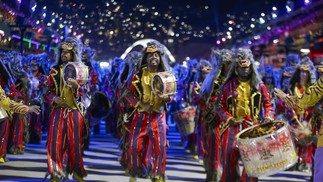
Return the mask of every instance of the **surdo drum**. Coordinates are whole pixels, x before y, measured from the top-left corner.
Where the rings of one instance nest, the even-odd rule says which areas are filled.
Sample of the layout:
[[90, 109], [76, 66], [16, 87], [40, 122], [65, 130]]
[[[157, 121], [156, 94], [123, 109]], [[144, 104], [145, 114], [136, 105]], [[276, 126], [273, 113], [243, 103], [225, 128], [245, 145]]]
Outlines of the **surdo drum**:
[[185, 136], [194, 133], [195, 127], [195, 120], [194, 122], [197, 107], [195, 106], [190, 106], [177, 111], [172, 113], [172, 116], [176, 123], [178, 129], [182, 136]]
[[290, 133], [285, 121], [276, 121], [269, 123], [265, 123], [256, 125], [245, 129], [240, 132], [236, 135], [237, 143], [244, 166], [248, 176], [255, 177], [265, 176], [276, 173], [283, 170], [287, 169], [296, 163], [298, 159]]

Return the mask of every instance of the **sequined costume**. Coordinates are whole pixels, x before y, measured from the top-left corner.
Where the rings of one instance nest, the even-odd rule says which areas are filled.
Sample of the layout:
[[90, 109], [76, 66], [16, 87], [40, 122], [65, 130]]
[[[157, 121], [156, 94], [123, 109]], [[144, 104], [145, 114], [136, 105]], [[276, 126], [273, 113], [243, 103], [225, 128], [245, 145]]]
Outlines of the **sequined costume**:
[[[74, 60], [68, 60], [66, 61], [80, 62], [80, 56], [82, 49], [82, 44], [77, 40], [73, 38], [67, 38], [58, 48], [58, 62], [56, 66], [52, 67], [47, 82], [49, 89], [46, 95], [46, 101], [52, 105], [52, 111], [50, 119], [49, 131], [48, 135], [47, 154], [48, 173], [50, 174], [53, 181], [57, 181], [60, 177], [67, 178], [69, 173], [73, 173], [73, 178], [79, 181], [83, 181], [83, 179], [87, 174], [84, 168], [82, 149], [82, 141], [84, 122], [85, 107], [83, 101], [82, 103], [81, 98], [85, 93], [85, 89], [81, 86], [74, 88], [66, 85], [63, 81], [63, 72], [64, 64], [61, 57], [63, 57], [63, 51], [69, 51], [73, 56]], [[58, 103], [54, 102], [59, 96], [62, 100]]]
[[[167, 101], [162, 100], [152, 92], [151, 83], [152, 78], [155, 73], [169, 70], [167, 64], [163, 58], [163, 49], [155, 42], [149, 42], [144, 52], [143, 58], [140, 64], [140, 68], [133, 78], [129, 90], [129, 94], [124, 98], [136, 109], [131, 122], [131, 129], [129, 138], [130, 142], [129, 150], [130, 160], [128, 167], [129, 172], [131, 176], [130, 181], [132, 181], [137, 177], [150, 175], [154, 179], [158, 178], [160, 180], [165, 181], [166, 150], [166, 102], [170, 102], [170, 98], [168, 97]], [[157, 58], [159, 61], [157, 69], [149, 69], [151, 60], [155, 61]], [[150, 108], [149, 112], [144, 109], [144, 105]], [[151, 155], [143, 158], [149, 151], [151, 151]], [[149, 56], [155, 57], [150, 60]], [[148, 163], [152, 159], [152, 164]]]
[[[291, 79], [290, 84], [290, 89], [289, 91], [291, 95], [301, 96], [306, 90], [306, 89], [316, 81], [316, 75], [315, 68], [312, 62], [308, 57], [304, 57], [299, 64], [296, 69]], [[287, 115], [293, 130], [300, 128], [299, 124], [295, 121], [297, 120], [303, 124], [303, 126], [308, 127], [312, 116], [313, 111], [313, 107], [309, 107], [305, 109], [294, 109], [288, 108], [289, 114]], [[296, 142], [296, 146], [298, 151], [299, 160], [298, 158], [298, 170], [309, 170], [312, 165], [312, 153], [313, 147], [312, 145], [304, 146]]]

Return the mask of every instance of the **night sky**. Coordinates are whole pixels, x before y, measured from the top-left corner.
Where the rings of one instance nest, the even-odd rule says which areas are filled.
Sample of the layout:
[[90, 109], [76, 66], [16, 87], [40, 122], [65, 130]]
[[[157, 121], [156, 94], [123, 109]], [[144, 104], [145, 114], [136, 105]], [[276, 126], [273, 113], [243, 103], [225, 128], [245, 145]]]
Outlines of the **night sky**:
[[[151, 38], [156, 39], [170, 48], [175, 54], [179, 52], [182, 45], [201, 43], [210, 49], [214, 46], [222, 47], [229, 46], [249, 35], [253, 34], [253, 28], [258, 26], [260, 14], [264, 12], [263, 19], [266, 23], [273, 20], [271, 14], [273, 6], [277, 8], [277, 12], [278, 17], [286, 14], [286, 0], [268, 0], [264, 1], [258, 0], [189, 0], [185, 1], [167, 0], [159, 1], [143, 0], [139, 1], [131, 0], [127, 1], [107, 0], [38, 0], [35, 13], [39, 14], [38, 18], [41, 23], [50, 23], [50, 26], [61, 35], [64, 35], [65, 25], [70, 29], [70, 35], [79, 35], [83, 41], [87, 39], [90, 41], [90, 46], [96, 48], [99, 54], [119, 55], [129, 46], [136, 41], [145, 38]], [[303, 5], [305, 1], [295, 0], [294, 5], [295, 9]], [[42, 17], [43, 13], [46, 13], [46, 18]], [[195, 54], [206, 54], [202, 52]], [[53, 18], [56, 22], [51, 22]], [[233, 20], [230, 25], [229, 20]], [[46, 6], [45, 10], [42, 8]]]

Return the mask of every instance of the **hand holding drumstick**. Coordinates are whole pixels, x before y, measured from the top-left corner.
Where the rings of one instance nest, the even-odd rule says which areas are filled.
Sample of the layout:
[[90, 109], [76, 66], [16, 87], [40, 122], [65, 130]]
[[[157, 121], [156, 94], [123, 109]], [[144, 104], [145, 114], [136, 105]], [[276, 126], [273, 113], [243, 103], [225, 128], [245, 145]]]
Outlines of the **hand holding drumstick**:
[[285, 94], [282, 90], [275, 88], [274, 91], [275, 96], [279, 97], [280, 98], [285, 102], [286, 106], [287, 107], [297, 109], [301, 109], [297, 104], [298, 99], [297, 96], [291, 96], [287, 94]]

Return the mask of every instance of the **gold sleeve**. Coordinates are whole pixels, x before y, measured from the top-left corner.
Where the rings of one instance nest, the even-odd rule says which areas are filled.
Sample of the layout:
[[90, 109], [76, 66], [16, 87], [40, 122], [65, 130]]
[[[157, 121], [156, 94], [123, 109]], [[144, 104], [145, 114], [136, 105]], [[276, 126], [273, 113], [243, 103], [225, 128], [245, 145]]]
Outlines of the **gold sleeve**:
[[0, 103], [4, 110], [5, 109], [7, 111], [11, 110], [10, 109], [10, 99], [6, 96], [4, 91], [0, 85]]
[[304, 109], [305, 108], [313, 106], [323, 97], [323, 77], [319, 77], [321, 78], [314, 84], [307, 89], [306, 92], [297, 99], [297, 104], [299, 107]]
[[12, 111], [16, 113], [25, 114], [27, 114], [29, 107], [21, 103], [18, 103], [12, 100], [11, 101], [9, 97], [7, 97], [4, 91], [0, 85], [0, 103], [4, 110], [5, 109], [7, 111]]

